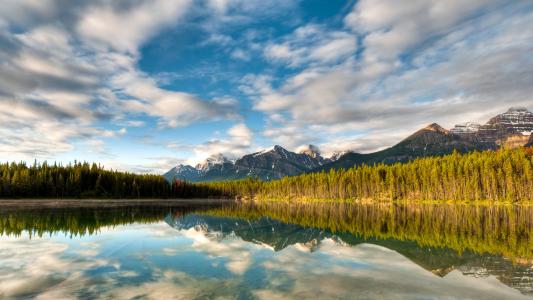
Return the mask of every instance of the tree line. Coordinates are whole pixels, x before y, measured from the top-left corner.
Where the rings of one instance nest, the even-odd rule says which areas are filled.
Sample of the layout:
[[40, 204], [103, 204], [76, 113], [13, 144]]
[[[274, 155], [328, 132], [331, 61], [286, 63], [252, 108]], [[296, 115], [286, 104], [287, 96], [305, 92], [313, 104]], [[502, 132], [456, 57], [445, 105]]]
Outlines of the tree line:
[[0, 198], [136, 198], [180, 198], [207, 197], [211, 194], [217, 194], [210, 191], [210, 187], [200, 187], [183, 181], [167, 182], [162, 176], [147, 174], [137, 174], [103, 169], [101, 165], [77, 162], [64, 166], [57, 164], [50, 165], [46, 162], [42, 163], [35, 162], [32, 166], [20, 161], [20, 163], [8, 163], [0, 164]]
[[388, 201], [393, 200], [480, 201], [484, 200], [517, 202], [533, 200], [533, 148], [518, 148], [460, 154], [456, 152], [446, 156], [420, 158], [407, 163], [364, 165], [348, 169], [332, 170], [328, 172], [312, 173], [269, 181], [254, 179], [201, 183], [190, 183], [182, 181], [169, 182], [159, 175], [138, 174], [108, 170], [99, 165], [77, 162], [65, 166], [34, 163], [31, 167], [24, 163], [8, 163], [0, 164], [0, 198], [202, 198], [234, 198], [300, 200], [327, 199]]
[[266, 182], [250, 179], [235, 181], [204, 183], [199, 185], [208, 187], [222, 195], [259, 199], [307, 200], [316, 199], [373, 200], [394, 200], [479, 201], [483, 200], [516, 202], [533, 200], [533, 148], [517, 148], [461, 154], [457, 152], [445, 156], [420, 158], [407, 163], [364, 165], [348, 169], [332, 170], [328, 172], [305, 174]]

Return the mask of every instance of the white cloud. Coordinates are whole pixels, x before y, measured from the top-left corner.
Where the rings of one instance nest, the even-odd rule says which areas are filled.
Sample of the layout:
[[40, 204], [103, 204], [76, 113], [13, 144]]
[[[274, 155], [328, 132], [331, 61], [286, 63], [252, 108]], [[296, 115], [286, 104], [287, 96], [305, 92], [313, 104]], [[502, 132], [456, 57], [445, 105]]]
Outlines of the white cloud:
[[[407, 4], [391, 0], [357, 1], [345, 18], [305, 24], [298, 14], [299, 1], [213, 0], [198, 3], [188, 0], [119, 2], [102, 0], [68, 3], [58, 0], [7, 0], [0, 11], [0, 130], [0, 153], [11, 159], [53, 158], [75, 150], [78, 142], [101, 141], [103, 150], [111, 138], [130, 137], [129, 127], [157, 126], [161, 129], [214, 120], [241, 120], [238, 111], [248, 104], [216, 93], [212, 98], [178, 90], [167, 89], [168, 79], [210, 76], [226, 77], [229, 73], [214, 66], [182, 73], [152, 75], [139, 70], [140, 47], [164, 30], [190, 20], [199, 20], [208, 37], [201, 45], [216, 46], [223, 53], [235, 58], [234, 64], [250, 62], [260, 56], [270, 63], [263, 74], [246, 76], [238, 87], [252, 102], [251, 107], [267, 115], [263, 136], [269, 141], [291, 147], [311, 143], [352, 147], [362, 152], [394, 144], [404, 134], [433, 121], [448, 127], [463, 121], [483, 121], [513, 105], [531, 106], [533, 34], [528, 28], [533, 16], [527, 3], [493, 0], [458, 1], [416, 0]], [[226, 138], [217, 138], [196, 147], [195, 158], [225, 151], [231, 156], [240, 155], [253, 148], [251, 138], [232, 136], [229, 131]], [[283, 37], [254, 24], [266, 19], [275, 20], [296, 29]]]
[[[0, 141], [0, 152], [11, 159], [53, 158], [60, 154], [75, 150], [74, 144], [78, 140], [95, 143], [105, 144], [105, 138], [126, 136], [126, 128], [120, 129], [116, 132], [97, 128], [97, 123], [124, 124], [128, 126], [141, 126], [146, 124], [142, 121], [128, 119], [148, 116], [157, 119], [160, 127], [172, 127], [188, 125], [193, 122], [233, 118], [237, 116], [235, 103], [203, 99], [185, 92], [167, 90], [159, 87], [156, 78], [152, 78], [138, 69], [137, 63], [140, 58], [139, 48], [149, 39], [166, 27], [175, 26], [182, 21], [190, 9], [191, 0], [167, 1], [136, 1], [131, 3], [98, 1], [65, 5], [62, 1], [49, 0], [36, 3], [32, 1], [9, 1], [3, 5], [0, 18], [6, 22], [0, 22], [0, 49], [0, 106], [11, 108], [0, 112], [0, 130], [5, 138]], [[106, 145], [99, 145], [96, 149], [103, 149]]]
[[253, 133], [244, 123], [240, 123], [229, 128], [227, 132], [227, 139], [213, 139], [205, 143], [194, 146], [193, 151], [195, 155], [187, 160], [187, 163], [194, 165], [203, 161], [210, 156], [221, 154], [231, 159], [237, 158], [247, 153], [251, 149], [253, 140]]
[[[310, 56], [302, 56], [316, 40], [325, 40], [332, 34], [317, 25], [300, 27], [286, 37], [286, 42], [273, 45], [265, 50], [267, 56], [276, 61], [286, 61], [290, 67], [302, 65], [303, 69], [280, 80], [265, 76], [248, 76], [244, 81], [241, 90], [254, 100], [254, 108], [273, 116], [263, 134], [292, 145], [291, 141], [298, 140], [298, 144], [317, 143], [323, 145], [351, 145], [352, 150], [367, 152], [395, 144], [409, 133], [435, 121], [448, 128], [456, 123], [468, 121], [487, 122], [490, 116], [506, 111], [508, 107], [518, 105], [531, 108], [532, 85], [533, 79], [530, 70], [533, 66], [528, 56], [533, 49], [533, 32], [525, 29], [533, 18], [533, 13], [521, 3], [501, 5], [495, 2], [473, 1], [463, 5], [461, 1], [414, 1], [408, 5], [394, 1], [358, 1], [345, 21], [353, 36], [360, 36], [363, 40], [359, 57], [333, 55], [340, 59], [337, 64], [328, 63], [323, 65], [308, 60]], [[347, 136], [356, 136], [361, 142], [353, 140], [341, 142]], [[298, 38], [309, 43], [294, 46]]]
[[109, 3], [90, 7], [79, 21], [77, 27], [77, 32], [93, 46], [94, 44], [99, 45], [108, 46], [121, 52], [137, 53], [139, 46], [159, 30], [164, 27], [176, 23], [184, 14], [189, 8], [191, 0], [176, 0], [172, 1], [160, 0], [153, 1], [140, 1], [133, 5], [125, 5], [125, 7], [117, 7]]
[[121, 73], [114, 77], [112, 81], [115, 86], [120, 88], [121, 92], [134, 98], [132, 99], [123, 101], [125, 110], [133, 112], [142, 113], [160, 118], [160, 127], [175, 127], [187, 125], [195, 121], [212, 120], [223, 118], [236, 118], [234, 102], [222, 101], [205, 101], [191, 94], [167, 90], [158, 87], [154, 79], [136, 71], [130, 71]]
[[231, 57], [233, 57], [233, 58], [245, 61], [249, 61], [251, 59], [250, 54], [245, 51], [245, 50], [238, 48], [231, 52]]
[[313, 65], [334, 64], [354, 55], [357, 48], [357, 36], [351, 33], [340, 31], [330, 31], [320, 26], [311, 24], [303, 26], [298, 28], [291, 34], [283, 38], [282, 43], [268, 43], [264, 51], [264, 55], [268, 59], [275, 62], [283, 62], [287, 64], [291, 67], [297, 67], [303, 65]]

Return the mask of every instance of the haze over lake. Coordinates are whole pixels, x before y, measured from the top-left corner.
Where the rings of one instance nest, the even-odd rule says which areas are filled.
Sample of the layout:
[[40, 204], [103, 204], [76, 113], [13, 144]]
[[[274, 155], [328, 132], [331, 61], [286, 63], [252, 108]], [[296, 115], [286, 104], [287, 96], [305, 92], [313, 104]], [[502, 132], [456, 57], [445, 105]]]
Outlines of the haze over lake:
[[276, 203], [188, 205], [166, 202], [103, 208], [93, 207], [2, 207], [0, 214], [0, 298], [39, 299], [77, 298], [82, 299], [212, 299], [286, 299], [422, 298], [527, 299], [533, 295], [533, 232], [532, 207], [522, 206], [412, 205], [386, 204], [298, 204]]

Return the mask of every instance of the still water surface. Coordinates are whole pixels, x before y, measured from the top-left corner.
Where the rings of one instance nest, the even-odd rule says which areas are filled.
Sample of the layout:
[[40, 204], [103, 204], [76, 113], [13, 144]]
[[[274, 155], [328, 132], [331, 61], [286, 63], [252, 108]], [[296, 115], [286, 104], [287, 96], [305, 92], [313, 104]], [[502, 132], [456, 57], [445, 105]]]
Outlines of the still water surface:
[[0, 207], [0, 299], [321, 299], [533, 299], [533, 208], [514, 206], [419, 205], [321, 204], [271, 204], [207, 206], [203, 205], [176, 205], [168, 203], [107, 208], [71, 207], [36, 208], [30, 207]]

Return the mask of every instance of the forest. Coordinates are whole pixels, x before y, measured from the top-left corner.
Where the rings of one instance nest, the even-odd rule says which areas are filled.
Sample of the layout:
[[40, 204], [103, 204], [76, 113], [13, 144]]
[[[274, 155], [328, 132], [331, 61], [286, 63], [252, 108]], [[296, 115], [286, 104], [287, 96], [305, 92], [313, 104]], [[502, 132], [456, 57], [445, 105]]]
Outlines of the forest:
[[150, 198], [184, 198], [207, 197], [211, 194], [218, 194], [205, 186], [198, 186], [184, 182], [178, 181], [171, 184], [160, 175], [140, 174], [107, 170], [101, 165], [77, 162], [64, 166], [56, 164], [50, 165], [45, 162], [41, 164], [36, 162], [29, 167], [25, 162], [0, 164], [0, 198], [106, 198], [127, 199]]
[[144, 175], [108, 170], [100, 165], [76, 162], [67, 166], [35, 163], [29, 166], [23, 162], [0, 164], [0, 198], [207, 198], [234, 198], [264, 200], [300, 200], [305, 201], [323, 199], [348, 201], [359, 200], [385, 201], [398, 200], [435, 201], [483, 201], [528, 202], [533, 199], [533, 148], [518, 148], [460, 154], [456, 152], [447, 156], [420, 158], [407, 163], [364, 165], [348, 169], [332, 170], [328, 172], [312, 173], [269, 181], [250, 179], [231, 181], [200, 183], [190, 183], [182, 181], [168, 182], [160, 175]]
[[419, 158], [408, 163], [364, 165], [348, 169], [332, 170], [320, 173], [312, 173], [265, 182], [249, 179], [245, 180], [197, 184], [215, 190], [221, 195], [230, 195], [238, 197], [258, 199], [305, 200], [327, 199], [387, 201], [394, 200], [439, 201], [490, 201], [513, 202], [530, 202], [533, 198], [533, 148], [517, 148], [494, 151], [473, 152], [465, 154], [455, 152], [447, 156]]

